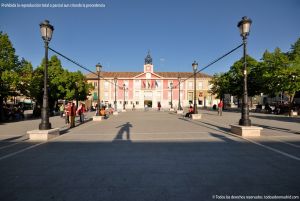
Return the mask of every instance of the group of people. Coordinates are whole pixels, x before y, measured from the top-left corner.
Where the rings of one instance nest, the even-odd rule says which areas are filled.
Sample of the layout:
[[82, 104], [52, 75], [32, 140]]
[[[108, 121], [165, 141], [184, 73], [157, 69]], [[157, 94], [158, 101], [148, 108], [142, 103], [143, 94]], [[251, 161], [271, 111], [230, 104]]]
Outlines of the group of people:
[[80, 104], [78, 108], [77, 109], [75, 105], [73, 102], [69, 102], [65, 105], [62, 104], [60, 107], [60, 115], [65, 118], [65, 123], [71, 128], [75, 127], [75, 117], [78, 115], [80, 119], [80, 122], [83, 123], [84, 121], [84, 113], [86, 112], [85, 105], [82, 103]]
[[[222, 116], [223, 105], [223, 101], [221, 99], [220, 102], [218, 104], [218, 115], [221, 116]], [[190, 104], [189, 110], [185, 115], [185, 117], [191, 117], [192, 114], [194, 114], [194, 107], [191, 105]]]
[[5, 105], [3, 106], [4, 116], [6, 120], [21, 120], [25, 118], [24, 114], [24, 110], [22, 106], [20, 105]]

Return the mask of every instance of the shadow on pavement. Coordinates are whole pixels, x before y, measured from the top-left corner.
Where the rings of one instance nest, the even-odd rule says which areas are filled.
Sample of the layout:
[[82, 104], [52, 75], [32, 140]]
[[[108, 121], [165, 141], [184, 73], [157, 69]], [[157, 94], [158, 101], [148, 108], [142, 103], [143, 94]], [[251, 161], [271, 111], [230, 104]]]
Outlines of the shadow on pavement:
[[271, 126], [266, 125], [262, 124], [252, 123], [253, 126], [264, 127], [262, 128], [267, 129], [279, 131], [293, 134], [300, 134], [300, 131], [293, 130], [285, 128], [282, 128]]
[[115, 128], [120, 128], [120, 129], [117, 134], [115, 138], [114, 137], [114, 141], [116, 141], [123, 140], [123, 136], [124, 134], [126, 138], [125, 139], [126, 141], [130, 141], [130, 128], [133, 127], [131, 123], [128, 122], [124, 124], [117, 127]]
[[184, 142], [136, 142], [130, 143], [92, 142], [51, 142], [37, 147], [0, 162], [0, 199], [7, 201], [20, 200], [24, 201], [53, 200], [79, 201], [84, 200], [128, 201], [135, 200], [151, 200], [162, 201], [179, 200], [196, 201], [203, 200], [207, 201], [214, 200], [212, 195], [299, 195], [300, 176], [299, 171], [300, 165], [299, 161], [289, 159], [272, 152], [267, 151], [249, 143], [224, 143], [225, 138], [214, 134], [210, 134], [214, 137], [223, 139], [220, 141]]
[[264, 116], [251, 114], [250, 117], [253, 117], [259, 119], [273, 120], [287, 122], [291, 122], [300, 123], [300, 118], [296, 117], [278, 116], [268, 115]]
[[[68, 133], [69, 131], [70, 130], [74, 128], [79, 127], [79, 126], [87, 123], [93, 120], [91, 119], [93, 118], [89, 118], [87, 119], [83, 122], [76, 125], [75, 127], [71, 128], [70, 128], [66, 125], [60, 128], [60, 135], [62, 135]], [[77, 123], [80, 121], [78, 120], [75, 122]]]

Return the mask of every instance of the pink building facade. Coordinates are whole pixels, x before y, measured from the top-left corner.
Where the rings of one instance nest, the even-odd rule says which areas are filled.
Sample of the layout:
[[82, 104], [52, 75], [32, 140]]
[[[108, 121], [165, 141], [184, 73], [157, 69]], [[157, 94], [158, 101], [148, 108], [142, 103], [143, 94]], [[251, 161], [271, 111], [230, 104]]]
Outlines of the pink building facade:
[[[100, 85], [100, 98], [97, 93], [98, 91], [98, 79], [96, 75], [91, 73], [86, 75], [87, 82], [92, 83], [94, 90], [88, 98], [87, 105], [96, 105], [98, 97], [103, 105], [110, 105], [115, 108], [115, 99], [117, 103], [117, 109], [122, 109], [125, 101], [125, 109], [132, 109], [134, 105], [136, 109], [147, 107], [152, 108], [157, 108], [159, 102], [163, 108], [167, 109], [171, 107], [171, 102], [174, 109], [177, 109], [179, 105], [179, 90], [180, 92], [180, 103], [182, 107], [187, 107], [194, 102], [194, 80], [192, 72], [155, 72], [151, 57], [148, 52], [142, 72], [101, 72]], [[210, 87], [209, 82], [211, 76], [205, 74], [199, 73], [196, 80], [196, 89], [197, 105], [200, 107], [211, 106], [217, 102], [214, 97], [209, 92]], [[179, 80], [181, 80], [180, 85], [180, 90], [179, 87]], [[117, 81], [115, 85], [115, 77]]]

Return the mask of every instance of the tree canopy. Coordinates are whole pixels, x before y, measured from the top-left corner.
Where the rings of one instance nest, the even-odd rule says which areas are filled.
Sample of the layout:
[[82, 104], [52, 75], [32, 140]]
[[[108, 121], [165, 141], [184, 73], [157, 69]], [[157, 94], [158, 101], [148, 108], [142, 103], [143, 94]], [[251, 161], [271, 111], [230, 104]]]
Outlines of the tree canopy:
[[[261, 93], [267, 94], [271, 96], [274, 96], [280, 92], [285, 93], [289, 97], [291, 104], [294, 100], [295, 93], [300, 90], [300, 37], [291, 47], [290, 51], [285, 53], [280, 50], [280, 48], [276, 48], [273, 52], [265, 51], [260, 62], [257, 61], [248, 55], [246, 56], [248, 77], [247, 81], [248, 87], [248, 96], [252, 97]], [[214, 75], [210, 83], [212, 84], [211, 93], [215, 94], [219, 97], [226, 93], [236, 96], [240, 98], [242, 94], [243, 80], [242, 70], [243, 68], [243, 57], [240, 60], [235, 62], [228, 72]]]
[[[3, 102], [6, 102], [7, 97], [16, 96], [23, 96], [28, 97], [35, 101], [39, 109], [42, 105], [42, 101], [44, 86], [43, 80], [44, 76], [45, 59], [43, 59], [40, 65], [34, 69], [31, 63], [23, 58], [19, 60], [19, 57], [15, 54], [15, 50], [7, 34], [0, 32], [0, 78], [1, 76], [0, 85], [0, 120], [3, 115]], [[77, 100], [81, 101], [85, 100], [92, 86], [86, 82], [84, 75], [80, 71], [74, 72], [70, 72], [64, 68], [56, 55], [53, 55], [48, 62], [48, 74], [49, 80], [48, 80], [49, 100], [49, 106], [52, 111], [54, 109], [55, 105], [59, 99], [68, 100]]]

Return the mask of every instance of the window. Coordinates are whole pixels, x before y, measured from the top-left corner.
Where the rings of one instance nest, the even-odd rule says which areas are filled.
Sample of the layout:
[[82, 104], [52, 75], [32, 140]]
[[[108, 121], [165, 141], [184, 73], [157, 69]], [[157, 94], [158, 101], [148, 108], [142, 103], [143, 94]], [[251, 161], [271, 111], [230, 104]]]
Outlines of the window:
[[169, 90], [168, 95], [168, 99], [172, 98], [171, 97], [171, 92]]
[[191, 89], [189, 90], [194, 89], [194, 83], [191, 81], [189, 81], [188, 84], [188, 89]]
[[136, 101], [136, 105], [139, 105], [139, 101]]
[[141, 87], [141, 80], [135, 80], [134, 85], [135, 90], [136, 89], [140, 89]]
[[94, 82], [94, 87], [97, 87], [97, 82]]
[[109, 98], [108, 92], [104, 92], [104, 99], [106, 100], [110, 99]]
[[183, 90], [184, 88], [184, 83], [182, 81], [180, 84], [180, 90]]
[[156, 93], [158, 94], [156, 96], [158, 101], [162, 100], [161, 99], [161, 92], [160, 91]]
[[139, 91], [136, 91], [135, 94], [135, 98], [139, 99]]
[[109, 89], [109, 82], [106, 80], [104, 83], [104, 87], [105, 89]]
[[125, 87], [128, 88], [128, 80], [124, 80]]
[[203, 82], [201, 81], [199, 82], [198, 83], [198, 89], [203, 89]]

